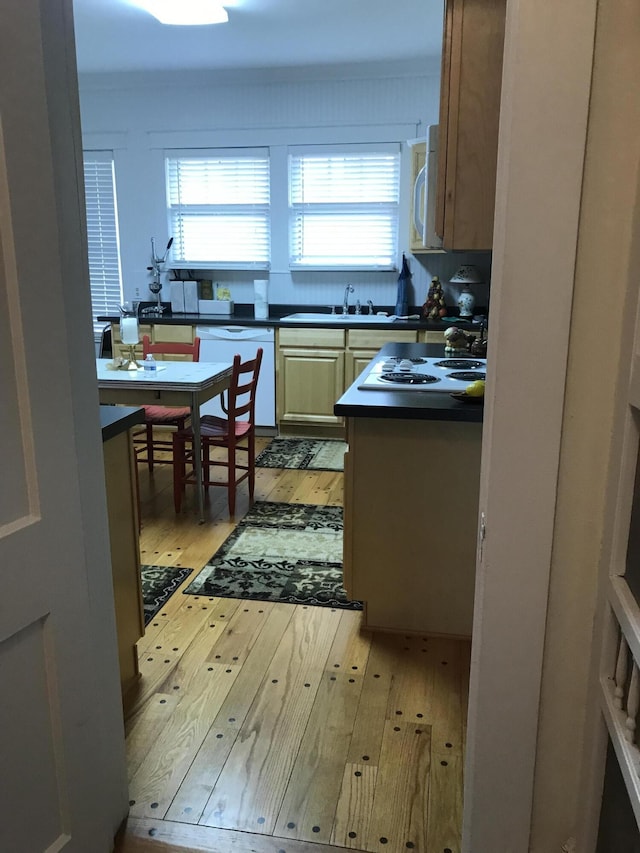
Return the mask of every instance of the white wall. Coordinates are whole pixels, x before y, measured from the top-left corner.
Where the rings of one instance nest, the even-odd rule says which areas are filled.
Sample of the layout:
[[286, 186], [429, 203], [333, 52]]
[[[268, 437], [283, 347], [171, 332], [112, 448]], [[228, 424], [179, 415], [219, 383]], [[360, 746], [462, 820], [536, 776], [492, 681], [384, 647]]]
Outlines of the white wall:
[[[84, 149], [112, 149], [115, 161], [124, 294], [124, 299], [154, 299], [148, 290], [151, 236], [163, 247], [168, 238], [164, 183], [164, 150], [168, 148], [255, 146], [269, 146], [273, 172], [286, 176], [286, 146], [290, 144], [399, 141], [403, 144], [401, 204], [407, 215], [401, 217], [399, 255], [408, 249], [408, 219], [410, 187], [408, 139], [424, 134], [426, 126], [438, 122], [439, 88], [439, 63], [434, 62], [422, 73], [405, 64], [393, 64], [363, 73], [362, 67], [315, 69], [281, 69], [274, 72], [141, 74], [89, 75], [79, 78]], [[273, 233], [269, 299], [271, 303], [341, 305], [346, 280], [357, 289], [352, 299], [372, 300], [377, 307], [395, 305], [397, 272], [288, 272], [285, 240], [275, 239], [285, 226], [286, 199], [272, 194]], [[444, 283], [462, 263], [476, 263], [488, 279], [491, 255], [439, 254], [409, 258], [413, 279], [415, 304], [423, 304], [432, 274], [439, 274]], [[236, 304], [253, 302], [253, 279], [266, 277], [261, 273], [246, 271], [221, 271], [197, 274], [229, 286]], [[487, 285], [477, 289], [478, 304], [486, 304]], [[168, 300], [168, 287], [163, 288], [162, 297]], [[451, 305], [457, 294], [452, 285]]]

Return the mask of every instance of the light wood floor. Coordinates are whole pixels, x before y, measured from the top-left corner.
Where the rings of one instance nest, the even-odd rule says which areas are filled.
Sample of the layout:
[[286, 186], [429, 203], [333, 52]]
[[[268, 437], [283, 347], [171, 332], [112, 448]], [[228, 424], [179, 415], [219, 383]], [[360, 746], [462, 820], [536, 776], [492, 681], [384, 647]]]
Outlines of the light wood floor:
[[[361, 851], [459, 853], [469, 657], [469, 642], [361, 632], [359, 612], [184, 595], [178, 590], [150, 624], [139, 645], [141, 678], [126, 719], [131, 814], [116, 846], [117, 853], [165, 851], [216, 851], [220, 853], [316, 853], [344, 848]], [[152, 479], [141, 465], [142, 517], [141, 562], [201, 569], [232, 530], [223, 489], [213, 489], [204, 526], [195, 519], [193, 497], [189, 494], [180, 517], [174, 515], [169, 465], [156, 468]], [[342, 473], [258, 469], [255, 498], [262, 500], [340, 505], [342, 501]], [[248, 510], [245, 484], [239, 490], [238, 520]]]

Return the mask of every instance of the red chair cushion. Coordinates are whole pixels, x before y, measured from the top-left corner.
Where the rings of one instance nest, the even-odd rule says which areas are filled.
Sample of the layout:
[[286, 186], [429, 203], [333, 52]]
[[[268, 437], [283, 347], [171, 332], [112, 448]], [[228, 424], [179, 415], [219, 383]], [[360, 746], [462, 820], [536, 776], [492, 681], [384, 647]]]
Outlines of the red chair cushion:
[[145, 422], [153, 424], [176, 424], [179, 420], [183, 420], [190, 417], [191, 411], [189, 407], [165, 407], [161, 406], [145, 405], [143, 407], [145, 411]]

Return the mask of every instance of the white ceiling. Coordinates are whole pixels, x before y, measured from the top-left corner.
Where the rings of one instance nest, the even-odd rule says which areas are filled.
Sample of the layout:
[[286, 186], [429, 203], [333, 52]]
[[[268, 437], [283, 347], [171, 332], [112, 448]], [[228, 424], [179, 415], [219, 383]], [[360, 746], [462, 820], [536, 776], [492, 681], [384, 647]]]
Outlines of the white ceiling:
[[443, 0], [230, 0], [224, 3], [230, 19], [226, 24], [202, 27], [165, 26], [127, 0], [73, 0], [79, 72], [150, 71], [268, 68], [346, 64], [433, 58], [441, 53]]

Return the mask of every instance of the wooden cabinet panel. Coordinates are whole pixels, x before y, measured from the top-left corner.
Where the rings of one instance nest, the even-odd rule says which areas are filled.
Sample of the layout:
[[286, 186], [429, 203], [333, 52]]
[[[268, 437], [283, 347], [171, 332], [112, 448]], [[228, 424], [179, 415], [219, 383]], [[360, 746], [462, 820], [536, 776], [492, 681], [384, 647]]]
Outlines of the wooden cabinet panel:
[[136, 643], [144, 633], [143, 605], [140, 572], [138, 525], [138, 508], [136, 490], [136, 462], [134, 458], [129, 433], [125, 432], [106, 441], [103, 446], [115, 608], [122, 693], [123, 697], [136, 682], [139, 675]]
[[498, 138], [506, 0], [447, 0], [443, 44], [439, 133], [438, 184], [436, 215], [436, 228], [446, 250], [492, 250]]
[[334, 404], [344, 391], [344, 350], [319, 348], [314, 350], [289, 348], [281, 348], [279, 354], [278, 399], [278, 419], [281, 424], [292, 423], [304, 425], [341, 425], [343, 420], [333, 413]]
[[194, 327], [190, 325], [165, 325], [153, 324], [153, 334], [152, 339], [154, 343], [166, 342], [173, 343], [193, 343], [194, 337]]
[[345, 456], [344, 546], [343, 553], [345, 583], [351, 597], [366, 601], [365, 623], [368, 628], [458, 636], [471, 636], [475, 577], [482, 424], [442, 421], [348, 418], [349, 451]]
[[309, 328], [280, 328], [278, 331], [278, 341], [280, 347], [290, 346], [308, 349], [319, 347], [344, 348], [345, 344], [345, 329]]
[[389, 342], [408, 343], [415, 343], [417, 339], [417, 331], [413, 330], [403, 330], [389, 329], [385, 330], [367, 329], [348, 330], [347, 346], [350, 348], [365, 349], [365, 348], [377, 350]]

